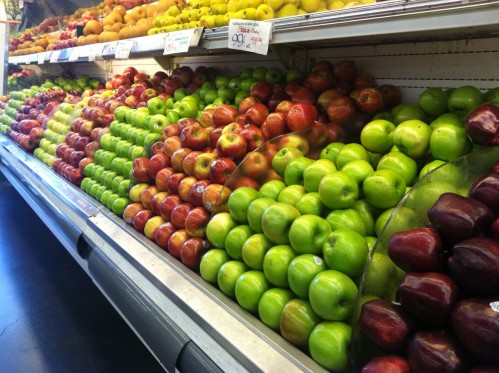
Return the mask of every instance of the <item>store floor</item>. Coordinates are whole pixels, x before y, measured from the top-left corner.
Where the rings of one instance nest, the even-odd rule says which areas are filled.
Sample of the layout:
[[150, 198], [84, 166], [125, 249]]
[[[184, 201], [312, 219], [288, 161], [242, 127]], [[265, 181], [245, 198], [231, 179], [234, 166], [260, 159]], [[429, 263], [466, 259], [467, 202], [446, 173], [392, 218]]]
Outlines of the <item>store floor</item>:
[[138, 372], [151, 373], [164, 371], [138, 338], [94, 285], [90, 279], [6, 179], [0, 175], [0, 372], [31, 373], [71, 373], [104, 372], [117, 373]]

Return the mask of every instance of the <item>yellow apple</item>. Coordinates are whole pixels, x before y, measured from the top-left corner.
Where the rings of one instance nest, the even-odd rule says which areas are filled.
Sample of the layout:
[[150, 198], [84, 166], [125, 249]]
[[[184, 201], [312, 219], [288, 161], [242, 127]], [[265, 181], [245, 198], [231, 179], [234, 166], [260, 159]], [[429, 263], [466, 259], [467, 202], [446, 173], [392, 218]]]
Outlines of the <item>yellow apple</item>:
[[201, 0], [201, 6], [204, 7], [210, 7], [211, 5], [211, 0]]
[[227, 26], [230, 23], [230, 19], [237, 18], [236, 15], [235, 17], [236, 12], [227, 12], [224, 16], [224, 18]]
[[217, 15], [215, 15], [215, 27], [220, 27], [227, 26], [229, 23], [229, 19], [226, 19], [225, 15], [219, 14]]
[[318, 10], [320, 6], [320, 0], [301, 0], [300, 3], [300, 8], [301, 8], [307, 12], [310, 13], [318, 11]]
[[309, 13], [301, 8], [298, 8], [297, 13], [297, 15], [302, 15], [307, 14]]
[[202, 5], [202, 0], [190, 0], [189, 3], [190, 8], [192, 9], [196, 9], [201, 7]]
[[227, 5], [228, 1], [226, 0], [211, 0], [209, 6], [212, 7], [215, 5], [218, 5], [223, 4]]
[[345, 3], [343, 1], [339, 0], [334, 0], [328, 3], [328, 10], [334, 10], [341, 9], [345, 7]]
[[166, 13], [167, 15], [172, 16], [176, 16], [181, 14], [181, 11], [179, 7], [177, 6], [171, 6]]
[[361, 5], [361, 3], [357, 1], [352, 1], [350, 2], [349, 2], [345, 4], [345, 8], [353, 7], [356, 6]]
[[319, 8], [318, 11], [327, 11], [327, 4], [325, 0], [320, 0]]
[[[181, 23], [186, 23], [190, 21], [191, 17], [191, 10], [185, 9], [181, 11], [180, 15], [180, 19]], [[192, 12], [194, 13], [195, 11], [193, 8]]]
[[[185, 12], [189, 13], [188, 14], [188, 19], [184, 20], [186, 18], [182, 18], [182, 14], [181, 16], [182, 22], [185, 23], [189, 22], [194, 20], [195, 21], [199, 19], [198, 13], [199, 9], [195, 8], [191, 8], [190, 10], [186, 10]], [[182, 13], [184, 13], [184, 11], [183, 9]]]
[[259, 6], [264, 3], [264, 0], [249, 0], [248, 2], [248, 6], [251, 8], [255, 8], [255, 10]]
[[284, 5], [287, 4], [291, 4], [295, 5], [298, 9], [299, 3], [300, 5], [300, 0], [284, 0]]
[[240, 10], [235, 13], [235, 18], [239, 19], [254, 20], [256, 19], [256, 9], [254, 8], [245, 8], [247, 9]]
[[264, 0], [264, 3], [272, 7], [272, 9], [276, 12], [283, 6], [284, 2], [284, 0]]
[[259, 20], [266, 20], [275, 18], [275, 14], [274, 10], [270, 5], [266, 4], [261, 4], [256, 10], [256, 19]]
[[238, 3], [238, 10], [244, 10], [249, 7], [249, 0], [239, 0]]
[[364, 5], [368, 4], [372, 4], [376, 3], [376, 0], [360, 0], [360, 3]]
[[229, 0], [227, 6], [227, 12], [236, 12], [238, 9], [238, 0]]
[[228, 7], [228, 5], [226, 4], [216, 4], [211, 7], [212, 10], [212, 14], [217, 15], [222, 15], [226, 13], [227, 13]]
[[289, 3], [282, 6], [277, 13], [277, 17], [285, 17], [297, 15], [298, 10], [296, 5], [292, 4], [293, 3]]
[[200, 7], [202, 8], [198, 9], [198, 18], [199, 18], [206, 15], [211, 15], [212, 13], [212, 12], [211, 8], [207, 7]]

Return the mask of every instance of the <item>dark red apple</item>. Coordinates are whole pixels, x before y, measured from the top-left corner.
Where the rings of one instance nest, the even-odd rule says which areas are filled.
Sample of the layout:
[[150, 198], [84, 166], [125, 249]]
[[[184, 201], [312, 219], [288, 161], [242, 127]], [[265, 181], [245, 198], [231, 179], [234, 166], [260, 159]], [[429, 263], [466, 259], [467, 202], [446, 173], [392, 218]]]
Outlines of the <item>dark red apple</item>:
[[466, 372], [467, 365], [466, 356], [462, 347], [454, 337], [442, 330], [432, 330], [428, 331], [421, 331], [415, 334], [408, 344], [407, 356], [411, 372], [439, 373], [448, 372]]
[[372, 359], [366, 364], [362, 367], [361, 373], [410, 373], [409, 362], [403, 357], [395, 355], [386, 355], [384, 356], [379, 356]]
[[202, 238], [198, 237], [193, 237], [184, 242], [180, 250], [180, 258], [181, 262], [189, 268], [195, 271], [198, 271], [202, 255], [206, 250], [205, 247], [205, 242]]
[[346, 96], [340, 96], [331, 100], [327, 108], [327, 114], [330, 121], [335, 123], [342, 122], [349, 119], [353, 118], [357, 112], [355, 108], [354, 101], [350, 97]]
[[210, 165], [210, 179], [212, 183], [224, 185], [228, 178], [234, 171], [237, 167], [235, 163], [231, 158], [225, 157], [219, 157], [213, 161]]
[[485, 104], [478, 107], [468, 114], [464, 121], [467, 134], [472, 140], [476, 144], [496, 146], [499, 145], [499, 109], [496, 105], [490, 104]]
[[268, 103], [269, 99], [273, 95], [274, 91], [274, 86], [270, 83], [265, 81], [262, 81], [255, 83], [251, 88], [250, 92], [250, 96], [256, 97], [260, 102], [264, 104]]
[[133, 177], [139, 182], [143, 182], [146, 183], [152, 180], [148, 172], [148, 168], [149, 158], [143, 157], [139, 157], [134, 160], [133, 164], [132, 173]]
[[201, 238], [205, 236], [206, 228], [211, 216], [209, 212], [203, 207], [196, 207], [190, 211], [187, 216], [185, 222], [185, 228], [188, 234], [192, 237], [201, 237]]
[[308, 103], [297, 103], [290, 108], [286, 118], [288, 127], [290, 131], [300, 131], [312, 127], [318, 115], [317, 109], [315, 105]]
[[375, 344], [378, 348], [387, 353], [399, 353], [405, 351], [405, 346], [414, 331], [414, 321], [410, 315], [398, 304], [382, 299], [376, 299], [368, 301], [362, 305], [360, 316], [358, 322], [359, 330]]
[[428, 228], [418, 228], [398, 232], [393, 234], [389, 241], [388, 248], [388, 254], [395, 264], [405, 271], [415, 271], [420, 272], [437, 271], [441, 269], [442, 261], [442, 243], [439, 235], [436, 230]]
[[492, 210], [497, 217], [499, 214], [499, 174], [491, 172], [481, 177], [474, 183], [470, 189], [468, 196], [473, 199], [480, 201]]
[[147, 171], [149, 175], [152, 179], [155, 179], [158, 172], [162, 169], [166, 167], [170, 167], [171, 166], [171, 162], [170, 157], [169, 157], [164, 153], [159, 153], [154, 155], [150, 158], [150, 159], [147, 165]]
[[383, 102], [386, 108], [390, 109], [398, 105], [402, 102], [402, 94], [399, 88], [393, 85], [388, 84], [384, 84], [377, 88], [382, 97]]
[[384, 106], [382, 96], [377, 89], [372, 87], [364, 88], [359, 90], [354, 99], [355, 100], [355, 104], [359, 111], [366, 114], [374, 114], [380, 112]]
[[398, 298], [403, 308], [409, 313], [425, 323], [432, 325], [441, 325], [446, 322], [459, 297], [459, 292], [458, 287], [452, 278], [442, 273], [436, 272], [409, 272], [404, 275], [402, 282], [397, 291]]
[[182, 145], [193, 150], [200, 150], [204, 148], [208, 145], [209, 141], [208, 133], [206, 131], [201, 125], [195, 124], [185, 128], [181, 131], [180, 138], [182, 141]]
[[240, 134], [231, 132], [232, 133], [228, 133], [222, 134], [219, 138], [217, 142], [216, 147], [219, 153], [220, 154], [225, 157], [230, 157], [236, 159], [240, 159], [246, 154], [247, 150], [247, 143], [244, 137]]
[[168, 242], [168, 252], [174, 257], [178, 259], [180, 259], [180, 255], [182, 244], [190, 238], [185, 229], [179, 229], [173, 233], [170, 238]]
[[161, 203], [159, 207], [159, 211], [162, 218], [166, 221], [170, 221], [171, 219], [171, 212], [172, 212], [174, 208], [183, 203], [183, 202], [178, 194], [172, 194], [168, 196], [161, 202]]
[[495, 218], [493, 212], [484, 204], [476, 200], [452, 193], [443, 193], [437, 200], [433, 206], [428, 210], [427, 214], [433, 228], [437, 230], [445, 243], [451, 245], [469, 238], [472, 238], [487, 230]]
[[191, 203], [187, 202], [188, 203], [183, 203], [177, 206], [173, 209], [171, 213], [170, 218], [171, 223], [175, 225], [178, 228], [185, 228], [185, 221], [188, 214], [194, 207]]
[[354, 78], [358, 75], [358, 69], [355, 62], [351, 60], [346, 60], [336, 63], [334, 66], [334, 74], [337, 79], [344, 82], [352, 82]]

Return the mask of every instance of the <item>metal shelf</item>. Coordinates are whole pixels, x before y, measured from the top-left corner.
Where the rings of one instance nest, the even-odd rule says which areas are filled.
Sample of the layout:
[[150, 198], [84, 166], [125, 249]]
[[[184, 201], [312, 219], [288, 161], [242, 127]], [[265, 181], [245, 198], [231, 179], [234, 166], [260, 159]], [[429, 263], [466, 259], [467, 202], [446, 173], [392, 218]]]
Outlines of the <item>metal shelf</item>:
[[[427, 1], [405, 0], [392, 0], [369, 5], [270, 20], [274, 25], [270, 45], [276, 46], [285, 44], [298, 47], [333, 46], [356, 44], [368, 44], [388, 42], [407, 42], [421, 40], [452, 40], [470, 37], [498, 36], [499, 32], [499, 1], [473, 0], [435, 0]], [[119, 41], [72, 48], [68, 50], [48, 52], [24, 56], [9, 57], [9, 63], [18, 64], [54, 62], [52, 63], [84, 62], [114, 58], [114, 51]], [[189, 51], [180, 55], [189, 56], [226, 53], [231, 51], [228, 47], [228, 27], [205, 29], [198, 45], [191, 47]], [[135, 42], [130, 54], [130, 58], [163, 56], [165, 33], [137, 38], [129, 39]], [[53, 58], [52, 53], [61, 53], [63, 58]], [[70, 58], [74, 52], [79, 58]]]
[[[163, 250], [127, 225], [103, 206], [95, 202], [79, 189], [73, 186], [30, 154], [26, 153], [0, 134], [0, 169], [23, 197], [60, 240], [70, 253], [167, 370], [174, 371], [181, 355], [187, 353], [198, 359], [197, 363], [212, 371], [228, 371], [233, 372], [256, 371], [318, 372], [325, 371], [310, 358], [264, 325], [255, 317], [243, 310], [235, 303]], [[183, 361], [191, 359], [184, 356]]]

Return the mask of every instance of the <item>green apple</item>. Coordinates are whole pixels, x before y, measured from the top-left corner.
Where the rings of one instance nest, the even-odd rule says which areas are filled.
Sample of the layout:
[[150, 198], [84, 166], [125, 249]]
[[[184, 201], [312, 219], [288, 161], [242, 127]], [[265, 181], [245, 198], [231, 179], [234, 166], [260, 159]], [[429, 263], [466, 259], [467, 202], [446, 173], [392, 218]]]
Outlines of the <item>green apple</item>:
[[251, 67], [245, 67], [239, 75], [239, 76], [241, 79], [245, 79], [252, 78], [254, 69]]
[[417, 179], [418, 173], [418, 166], [415, 160], [407, 155], [401, 152], [394, 151], [386, 154], [382, 157], [378, 163], [377, 170], [389, 169], [396, 172], [403, 177], [406, 186], [412, 186]]
[[284, 75], [282, 71], [280, 69], [271, 67], [266, 72], [264, 80], [272, 84], [277, 84], [282, 83], [284, 79]]
[[329, 269], [316, 275], [310, 284], [309, 293], [310, 303], [315, 313], [322, 318], [329, 321], [344, 321], [351, 317], [354, 309], [358, 291], [357, 287], [353, 280], [347, 275], [337, 270]]
[[269, 327], [277, 331], [279, 330], [282, 311], [287, 303], [294, 298], [294, 294], [289, 289], [273, 288], [266, 291], [262, 296], [258, 305], [258, 314], [261, 321]]
[[350, 208], [357, 199], [359, 194], [359, 190], [358, 185], [355, 179], [349, 175], [341, 171], [335, 171], [324, 176], [319, 185], [319, 193], [322, 203], [329, 208], [334, 209], [341, 209]]
[[253, 69], [252, 79], [253, 78], [257, 81], [263, 81], [265, 80], [265, 76], [267, 72], [268, 68], [263, 66], [259, 66]]
[[263, 272], [271, 284], [283, 288], [289, 288], [288, 275], [288, 268], [291, 262], [297, 255], [295, 251], [288, 245], [276, 245], [269, 249], [265, 254], [263, 264]]
[[360, 216], [364, 222], [366, 235], [371, 236], [375, 234], [375, 223], [377, 218], [381, 212], [381, 211], [373, 206], [364, 199], [361, 199], [356, 201], [352, 207]]
[[305, 189], [303, 185], [289, 185], [282, 189], [278, 196], [277, 201], [279, 202], [286, 203], [292, 205], [296, 205], [306, 193]]
[[395, 146], [402, 152], [413, 158], [425, 157], [429, 149], [430, 141], [432, 130], [426, 123], [420, 120], [408, 120], [399, 124], [394, 131], [393, 138]]
[[449, 94], [448, 103], [448, 107], [450, 112], [455, 114], [460, 118], [464, 119], [466, 115], [478, 106], [483, 102], [483, 96], [479, 89], [473, 86], [468, 85], [462, 86], [455, 89]]
[[308, 166], [303, 172], [303, 184], [307, 192], [318, 192], [319, 186], [321, 180], [325, 175], [337, 170], [334, 162], [328, 159], [318, 159]]
[[377, 208], [386, 209], [396, 206], [406, 193], [406, 185], [402, 176], [392, 170], [385, 169], [383, 170], [378, 170], [364, 180], [363, 189], [364, 196], [367, 202]]
[[455, 113], [446, 113], [441, 115], [435, 119], [429, 124], [433, 131], [437, 127], [442, 124], [449, 124], [454, 125], [458, 127], [464, 127], [464, 123], [462, 119], [458, 117]]
[[313, 215], [302, 215], [294, 220], [289, 230], [289, 239], [291, 247], [299, 254], [320, 254], [322, 250], [322, 247], [332, 230], [330, 224], [326, 220], [319, 216]]
[[346, 370], [349, 363], [349, 351], [352, 333], [352, 328], [344, 322], [325, 321], [318, 324], [311, 332], [308, 345], [311, 356], [318, 364], [331, 371], [338, 372]]
[[273, 156], [272, 161], [272, 167], [277, 174], [282, 177], [284, 176], [285, 170], [288, 164], [294, 159], [299, 157], [303, 157], [303, 153], [298, 148], [290, 147], [283, 147]]
[[346, 163], [341, 169], [341, 171], [347, 174], [356, 180], [357, 184], [358, 184], [360, 188], [365, 178], [370, 175], [374, 172], [373, 166], [368, 162], [362, 159], [356, 159], [358, 160], [353, 160]]
[[211, 249], [205, 253], [201, 259], [200, 266], [200, 274], [203, 279], [211, 283], [216, 284], [217, 282], [218, 272], [222, 265], [230, 260], [228, 253], [222, 249]]
[[328, 237], [323, 247], [323, 251], [324, 259], [328, 268], [339, 271], [351, 277], [360, 276], [363, 272], [369, 251], [365, 237], [358, 233], [358, 232], [351, 229], [339, 229], [332, 232]]
[[150, 118], [148, 128], [145, 129], [147, 129], [152, 133], [156, 133], [160, 134], [170, 123], [168, 119], [165, 115], [161, 114], [155, 114]]
[[376, 119], [366, 124], [362, 130], [360, 136], [361, 144], [368, 150], [375, 153], [379, 153], [379, 154], [388, 152], [393, 145], [393, 133], [396, 127], [393, 123], [387, 120], [381, 119]]
[[351, 143], [345, 145], [339, 152], [336, 158], [336, 165], [338, 169], [341, 169], [344, 165], [353, 160], [365, 160], [366, 162], [370, 162], [370, 158], [369, 154], [365, 148], [361, 145], [356, 143]]
[[125, 122], [126, 120], [126, 115], [128, 111], [132, 110], [134, 110], [129, 107], [125, 105], [122, 105], [115, 109], [114, 114], [117, 121], [121, 122]]
[[159, 114], [166, 115], [166, 109], [167, 111], [166, 103], [164, 100], [159, 97], [153, 97], [147, 101], [147, 107], [151, 115]]
[[228, 200], [228, 208], [230, 213], [234, 219], [238, 222], [243, 224], [248, 222], [247, 215], [248, 208], [251, 202], [260, 196], [259, 192], [254, 189], [250, 187], [240, 187], [233, 191], [230, 196]]
[[307, 347], [310, 334], [316, 325], [320, 323], [321, 319], [316, 315], [308, 301], [303, 299], [291, 299], [284, 307], [281, 316], [279, 329], [282, 337], [294, 345], [300, 347]]
[[420, 172], [419, 176], [420, 180], [422, 178], [431, 171], [436, 170], [433, 172], [431, 172], [431, 182], [441, 182], [448, 183], [454, 185], [458, 188], [464, 187], [463, 183], [466, 179], [466, 176], [463, 170], [457, 165], [452, 163], [446, 162], [439, 160], [434, 160], [423, 167]]
[[273, 242], [276, 244], [289, 244], [288, 232], [291, 225], [296, 218], [300, 216], [299, 211], [292, 205], [281, 202], [276, 202], [265, 210], [262, 216], [262, 226], [264, 234]]
[[237, 280], [235, 286], [235, 296], [239, 305], [246, 310], [253, 313], [258, 311], [258, 305], [262, 296], [270, 287], [270, 285], [262, 271], [250, 270], [240, 275]]
[[393, 118], [393, 122], [396, 126], [405, 121], [410, 120], [419, 120], [423, 121], [426, 120], [426, 116], [424, 112], [418, 105], [405, 104], [401, 104], [394, 107], [391, 112]]
[[320, 159], [327, 159], [335, 163], [336, 164], [337, 155], [338, 155], [341, 150], [345, 145], [344, 143], [340, 142], [334, 142], [327, 145], [327, 146], [323, 148], [319, 155]]
[[229, 86], [229, 82], [230, 80], [228, 76], [222, 75], [217, 75], [215, 78], [215, 88], [218, 89]]
[[206, 227], [206, 237], [215, 247], [220, 248], [224, 248], [227, 235], [237, 224], [233, 217], [229, 213], [225, 212], [221, 212], [216, 214], [211, 218]]
[[327, 216], [326, 219], [333, 232], [339, 229], [349, 229], [353, 230], [357, 232], [362, 236], [366, 235], [366, 231], [367, 231], [365, 223], [363, 219], [359, 213], [353, 207], [349, 209], [339, 209], [331, 211]]
[[472, 145], [464, 127], [459, 127], [452, 124], [440, 124], [432, 132], [430, 140], [430, 151], [433, 158], [446, 161], [450, 161], [471, 152]]
[[388, 209], [381, 213], [375, 223], [375, 230], [380, 242], [379, 242], [386, 250], [386, 245], [390, 237], [395, 233], [401, 231], [423, 226], [424, 224], [424, 217], [422, 214], [418, 214], [415, 209], [408, 207], [402, 206], [397, 208]]
[[230, 230], [226, 237], [225, 242], [225, 249], [230, 257], [237, 260], [242, 260], [242, 249], [244, 242], [255, 233], [248, 225], [238, 225]]
[[419, 211], [426, 216], [426, 211], [432, 207], [441, 194], [446, 193], [452, 193], [459, 194], [459, 190], [457, 186], [447, 182], [438, 181], [424, 182], [420, 184], [410, 192], [404, 205]]
[[251, 77], [247, 78], [245, 78], [241, 80], [240, 87], [241, 90], [248, 92], [250, 92], [254, 84], [258, 82], [258, 81]]
[[295, 204], [295, 206], [301, 215], [313, 215], [322, 216], [324, 210], [324, 206], [320, 199], [320, 195], [317, 191], [304, 194], [301, 199]]
[[327, 269], [326, 265], [323, 259], [319, 256], [311, 254], [303, 254], [295, 257], [288, 266], [288, 283], [291, 290], [299, 297], [307, 300], [309, 296], [309, 287], [311, 282], [317, 274]]
[[247, 238], [247, 239], [243, 244], [241, 251], [243, 261], [251, 268], [257, 270], [263, 270], [263, 265], [264, 257], [266, 253], [274, 244], [262, 233], [256, 233]]
[[364, 277], [363, 284], [363, 293], [367, 295], [371, 295], [386, 299], [392, 300], [395, 299], [395, 293], [402, 279], [404, 272], [394, 264], [388, 256], [379, 252], [374, 252]]
[[270, 206], [277, 202], [273, 199], [265, 197], [260, 197], [251, 201], [247, 209], [247, 219], [249, 227], [256, 233], [263, 233], [262, 222], [262, 216], [264, 211]]
[[264, 197], [272, 199], [276, 201], [280, 192], [287, 185], [281, 180], [274, 179], [276, 180], [271, 180], [266, 182], [260, 187], [259, 192], [262, 197]]
[[304, 172], [307, 167], [311, 165], [314, 161], [308, 157], [302, 156], [301, 157], [297, 157], [291, 160], [287, 165], [284, 172], [284, 181], [288, 186], [293, 185], [304, 185]]
[[432, 87], [428, 88], [421, 93], [419, 97], [418, 102], [419, 107], [423, 110], [428, 117], [432, 118], [436, 118], [443, 114], [448, 113], [448, 97], [446, 93], [442, 88]]
[[188, 99], [191, 96], [185, 96], [180, 102], [180, 104], [178, 108], [180, 117], [185, 118], [194, 118], [197, 116], [198, 112], [198, 103], [196, 100]]
[[219, 289], [226, 295], [233, 298], [235, 297], [235, 288], [237, 280], [240, 276], [248, 270], [248, 268], [244, 262], [238, 261], [228, 261], [223, 264], [220, 268], [217, 275], [217, 281]]

